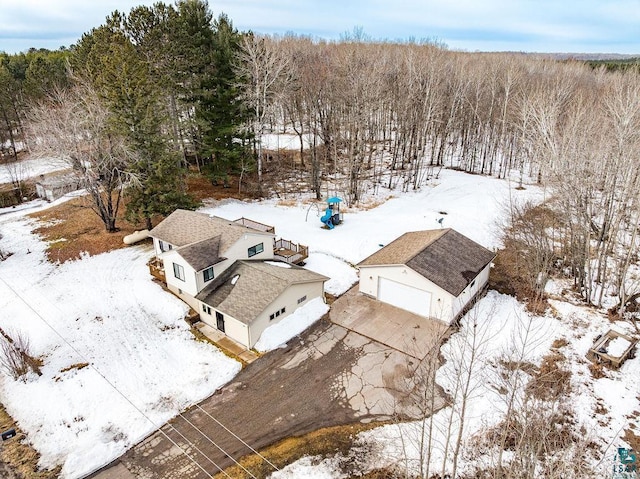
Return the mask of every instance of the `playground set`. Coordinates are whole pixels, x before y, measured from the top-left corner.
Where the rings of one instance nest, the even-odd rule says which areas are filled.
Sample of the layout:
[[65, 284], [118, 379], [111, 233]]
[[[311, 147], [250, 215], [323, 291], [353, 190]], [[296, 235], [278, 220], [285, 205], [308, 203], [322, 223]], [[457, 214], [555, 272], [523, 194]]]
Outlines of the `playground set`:
[[327, 228], [331, 230], [342, 222], [342, 214], [340, 210], [339, 206], [343, 199], [334, 196], [327, 199], [327, 207], [324, 215], [319, 219]]

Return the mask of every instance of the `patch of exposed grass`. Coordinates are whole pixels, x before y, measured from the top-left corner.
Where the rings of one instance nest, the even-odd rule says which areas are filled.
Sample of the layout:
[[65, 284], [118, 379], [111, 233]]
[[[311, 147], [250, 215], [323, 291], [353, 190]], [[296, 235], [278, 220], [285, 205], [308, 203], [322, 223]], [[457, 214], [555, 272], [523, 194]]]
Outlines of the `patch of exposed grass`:
[[547, 400], [553, 399], [568, 394], [571, 388], [570, 382], [571, 372], [563, 368], [563, 364], [566, 359], [564, 355], [557, 351], [552, 351], [543, 358], [542, 363], [527, 385], [527, 391], [535, 397], [540, 399]]
[[2, 406], [0, 404], [0, 430], [5, 431], [11, 429], [15, 429], [17, 433], [16, 436], [3, 442], [0, 451], [0, 461], [7, 465], [15, 472], [17, 477], [21, 477], [24, 479], [53, 479], [58, 477], [61, 467], [49, 470], [39, 470], [38, 463], [40, 456], [38, 452], [27, 442], [25, 434], [20, 429]]
[[67, 372], [72, 370], [75, 369], [80, 370], [90, 365], [88, 364], [90, 363], [83, 362], [79, 363], [73, 364], [60, 370], [61, 373]]
[[[357, 424], [324, 428], [299, 437], [291, 437], [283, 440], [261, 451], [260, 454], [277, 467], [282, 468], [306, 456], [315, 456], [328, 457], [339, 453], [346, 457], [353, 446], [357, 436], [361, 432], [378, 427], [381, 423]], [[258, 479], [267, 478], [273, 471], [273, 467], [257, 455], [250, 455], [243, 458], [238, 462]], [[225, 477], [232, 477], [236, 479], [245, 479], [252, 477], [237, 465], [231, 467], [216, 475], [214, 479], [221, 479]], [[380, 475], [373, 475], [369, 479], [381, 479], [388, 476]]]
[[125, 247], [123, 240], [125, 236], [145, 226], [139, 225], [132, 225], [124, 219], [124, 205], [121, 205], [116, 224], [121, 230], [113, 233], [106, 232], [103, 224], [99, 217], [91, 209], [88, 204], [88, 199], [80, 197], [73, 199], [40, 212], [29, 215], [43, 224], [34, 231], [50, 244], [47, 250], [48, 259], [52, 262], [63, 262], [80, 258], [83, 253], [94, 255]]
[[207, 178], [195, 172], [191, 172], [187, 177], [187, 190], [196, 200], [201, 201], [208, 199], [213, 199], [217, 200], [229, 198], [241, 199], [254, 198], [244, 189], [238, 192], [238, 179], [235, 177], [230, 177], [229, 182], [229, 186], [225, 187], [222, 183], [215, 185]]

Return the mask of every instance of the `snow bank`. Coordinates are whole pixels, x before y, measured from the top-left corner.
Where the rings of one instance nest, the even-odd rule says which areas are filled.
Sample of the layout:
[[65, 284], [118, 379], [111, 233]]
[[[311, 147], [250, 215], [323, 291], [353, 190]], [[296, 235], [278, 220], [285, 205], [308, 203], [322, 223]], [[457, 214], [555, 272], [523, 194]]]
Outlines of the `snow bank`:
[[[261, 145], [264, 150], [289, 150], [300, 151], [301, 142], [299, 135], [286, 133], [278, 134], [273, 133], [271, 134], [266, 134], [261, 136]], [[303, 135], [303, 139], [302, 146], [306, 149], [310, 149], [310, 141], [308, 135]]]
[[254, 346], [256, 350], [264, 352], [276, 349], [285, 346], [288, 341], [302, 332], [318, 320], [329, 311], [329, 306], [325, 304], [322, 298], [315, 298], [307, 303], [279, 322], [266, 328], [258, 341]]
[[[464, 437], [469, 438], [483, 430], [498, 425], [503, 416], [504, 400], [496, 388], [496, 364], [500, 358], [523, 351], [525, 361], [537, 364], [549, 349], [551, 343], [559, 332], [557, 321], [550, 317], [531, 317], [515, 298], [490, 291], [462, 320], [462, 326], [440, 349], [446, 361], [436, 374], [436, 379], [446, 392], [454, 397], [460, 393], [461, 385], [458, 381], [470, 371], [469, 394], [464, 415]], [[377, 443], [381, 450], [376, 467], [384, 467], [400, 462], [416, 465], [420, 463], [421, 452], [419, 436], [422, 425], [421, 421], [385, 426], [374, 430], [361, 433], [360, 438]], [[450, 405], [433, 415], [433, 431], [431, 439], [434, 446], [430, 456], [431, 470], [440, 470], [445, 459], [450, 465], [451, 448], [455, 441], [461, 419], [459, 408]], [[472, 464], [462, 464], [461, 468], [471, 468]], [[449, 444], [449, 451], [443, 449], [444, 444]]]
[[309, 457], [307, 456], [270, 475], [270, 479], [298, 479], [302, 478], [309, 479], [341, 479], [345, 477], [345, 474], [341, 473], [336, 459], [331, 458], [322, 460], [318, 457]]

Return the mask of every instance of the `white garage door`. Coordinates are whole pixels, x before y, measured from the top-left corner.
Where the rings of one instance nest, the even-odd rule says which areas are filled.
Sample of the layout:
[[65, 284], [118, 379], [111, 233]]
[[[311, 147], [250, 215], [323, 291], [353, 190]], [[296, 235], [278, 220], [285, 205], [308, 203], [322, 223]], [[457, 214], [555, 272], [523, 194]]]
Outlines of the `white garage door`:
[[431, 293], [384, 278], [379, 277], [378, 284], [378, 298], [379, 300], [422, 316], [428, 317], [430, 314]]

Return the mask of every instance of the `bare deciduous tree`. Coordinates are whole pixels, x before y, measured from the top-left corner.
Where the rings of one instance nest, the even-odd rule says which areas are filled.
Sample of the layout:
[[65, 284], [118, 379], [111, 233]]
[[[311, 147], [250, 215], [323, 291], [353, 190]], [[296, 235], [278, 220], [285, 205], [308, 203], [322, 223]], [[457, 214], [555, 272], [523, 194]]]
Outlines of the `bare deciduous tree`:
[[89, 195], [91, 208], [100, 217], [107, 231], [112, 232], [117, 231], [116, 219], [124, 188], [128, 181], [136, 181], [126, 170], [134, 159], [134, 155], [127, 145], [126, 139], [115, 131], [112, 124], [112, 116], [93, 88], [85, 84], [80, 84], [66, 91], [58, 90], [49, 98], [32, 109], [30, 116], [30, 124], [34, 145], [33, 149], [37, 154], [63, 157], [77, 176]]

